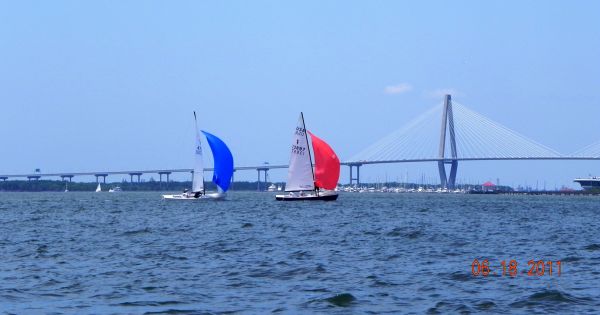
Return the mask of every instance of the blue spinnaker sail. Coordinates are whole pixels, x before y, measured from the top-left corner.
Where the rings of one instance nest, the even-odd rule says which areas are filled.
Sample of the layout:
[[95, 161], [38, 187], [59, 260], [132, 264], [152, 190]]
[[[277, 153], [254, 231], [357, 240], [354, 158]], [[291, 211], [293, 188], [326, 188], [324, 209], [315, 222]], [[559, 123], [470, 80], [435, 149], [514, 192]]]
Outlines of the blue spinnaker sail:
[[233, 157], [227, 145], [219, 138], [205, 131], [201, 131], [206, 137], [212, 152], [213, 153], [214, 163], [213, 182], [223, 190], [224, 192], [228, 190], [233, 173]]

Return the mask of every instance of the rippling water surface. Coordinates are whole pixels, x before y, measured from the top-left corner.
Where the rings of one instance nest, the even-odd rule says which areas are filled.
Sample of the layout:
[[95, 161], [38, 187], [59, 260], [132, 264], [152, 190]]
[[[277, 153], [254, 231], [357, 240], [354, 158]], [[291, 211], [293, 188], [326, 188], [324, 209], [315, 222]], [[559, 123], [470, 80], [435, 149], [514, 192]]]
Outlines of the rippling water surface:
[[[75, 314], [131, 313], [136, 314], [273, 313], [475, 313], [479, 312], [514, 313], [600, 313], [600, 197], [442, 195], [429, 194], [342, 194], [337, 202], [275, 202], [273, 194], [233, 192], [225, 202], [163, 202], [158, 193], [123, 193], [119, 194], [97, 193], [0, 193], [0, 310], [5, 313], [28, 314], [62, 313]], [[556, 264], [552, 276], [527, 276], [530, 259], [562, 262], [561, 276], [557, 275]], [[480, 262], [488, 258], [493, 273], [486, 277], [472, 275], [472, 261], [477, 258]], [[502, 275], [501, 260], [518, 262], [518, 276]]]

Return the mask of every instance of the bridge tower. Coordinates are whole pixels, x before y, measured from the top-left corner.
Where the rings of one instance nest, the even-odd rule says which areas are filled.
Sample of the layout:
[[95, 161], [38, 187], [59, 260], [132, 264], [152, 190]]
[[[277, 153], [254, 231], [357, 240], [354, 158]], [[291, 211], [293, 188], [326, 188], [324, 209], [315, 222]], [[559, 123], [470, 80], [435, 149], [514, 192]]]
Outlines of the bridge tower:
[[[269, 167], [265, 166], [264, 166], [256, 169], [258, 173], [257, 187], [257, 191], [262, 191], [266, 190], [267, 187], [266, 186], [268, 179], [268, 175]], [[261, 171], [264, 172], [264, 179], [265, 187], [261, 187]], [[269, 163], [265, 163], [265, 165], [267, 164]]]
[[[360, 167], [363, 165], [360, 163], [352, 163], [348, 164], [350, 172], [350, 186], [352, 186], [355, 181], [356, 185], [356, 186], [360, 186]], [[353, 168], [356, 167], [356, 177], [353, 176]]]
[[[451, 95], [445, 95], [444, 108], [442, 117], [440, 141], [439, 148], [439, 158], [438, 165], [441, 185], [443, 188], [454, 189], [455, 187], [458, 164], [457, 155], [455, 134], [454, 123], [454, 119], [452, 109]], [[447, 140], [446, 138], [447, 132], [448, 130], [451, 157], [447, 158], [445, 153]], [[449, 178], [446, 174], [446, 163], [451, 165]]]

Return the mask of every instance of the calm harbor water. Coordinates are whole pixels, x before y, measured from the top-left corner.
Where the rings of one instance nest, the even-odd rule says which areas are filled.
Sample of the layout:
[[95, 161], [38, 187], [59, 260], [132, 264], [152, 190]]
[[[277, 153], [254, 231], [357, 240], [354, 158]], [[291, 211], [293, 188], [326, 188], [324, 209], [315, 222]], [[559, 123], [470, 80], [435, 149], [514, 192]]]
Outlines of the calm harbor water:
[[[276, 202], [272, 193], [232, 192], [225, 202], [163, 202], [159, 193], [124, 193], [119, 194], [99, 193], [0, 193], [0, 311], [9, 314], [127, 314], [316, 313], [338, 314], [427, 313], [600, 313], [600, 197], [592, 197], [345, 193], [335, 202]], [[561, 260], [561, 276], [555, 263], [552, 275], [528, 276], [530, 259], [556, 262]], [[473, 259], [489, 259], [491, 274], [486, 277], [472, 275]], [[502, 275], [501, 260], [518, 262], [518, 276]]]

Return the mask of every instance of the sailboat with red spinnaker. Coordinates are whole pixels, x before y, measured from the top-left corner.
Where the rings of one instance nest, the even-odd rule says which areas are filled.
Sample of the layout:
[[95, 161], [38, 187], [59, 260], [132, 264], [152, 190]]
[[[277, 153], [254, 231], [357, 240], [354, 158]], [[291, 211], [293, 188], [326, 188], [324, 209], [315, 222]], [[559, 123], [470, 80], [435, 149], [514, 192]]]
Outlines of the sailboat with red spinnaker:
[[[338, 199], [338, 194], [335, 190], [339, 179], [340, 171], [340, 162], [337, 156], [333, 150], [327, 143], [310, 132], [306, 130], [303, 114], [301, 112], [294, 134], [288, 171], [288, 177], [285, 190], [287, 194], [280, 195], [276, 195], [276, 200], [284, 201], [317, 200], [332, 201]], [[308, 139], [308, 134], [311, 137], [315, 160], [313, 169], [312, 157]]]

